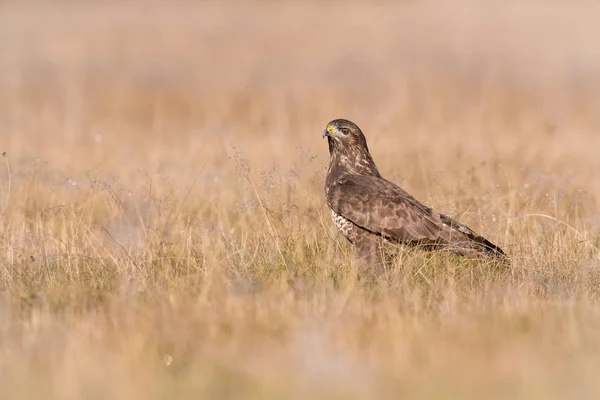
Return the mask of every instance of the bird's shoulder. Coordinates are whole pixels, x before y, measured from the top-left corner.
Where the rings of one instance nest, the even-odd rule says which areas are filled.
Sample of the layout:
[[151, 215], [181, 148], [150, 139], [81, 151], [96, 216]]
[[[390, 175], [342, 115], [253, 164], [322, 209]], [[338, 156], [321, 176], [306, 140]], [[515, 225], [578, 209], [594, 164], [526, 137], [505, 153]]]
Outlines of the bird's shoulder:
[[371, 203], [375, 202], [380, 203], [394, 204], [399, 207], [413, 209], [417, 210], [426, 214], [431, 215], [432, 209], [426, 206], [420, 202], [404, 189], [383, 177], [349, 174], [341, 176], [337, 179], [331, 182], [328, 188], [328, 201], [334, 202], [343, 200], [354, 203]]

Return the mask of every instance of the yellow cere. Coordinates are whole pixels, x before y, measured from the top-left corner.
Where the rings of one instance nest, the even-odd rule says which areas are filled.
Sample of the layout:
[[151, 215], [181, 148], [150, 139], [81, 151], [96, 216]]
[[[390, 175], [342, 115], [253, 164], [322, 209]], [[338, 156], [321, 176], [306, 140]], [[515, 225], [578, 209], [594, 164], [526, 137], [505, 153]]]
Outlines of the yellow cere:
[[331, 133], [332, 131], [333, 133], [333, 129], [334, 129], [332, 125], [328, 125], [327, 127], [327, 131]]

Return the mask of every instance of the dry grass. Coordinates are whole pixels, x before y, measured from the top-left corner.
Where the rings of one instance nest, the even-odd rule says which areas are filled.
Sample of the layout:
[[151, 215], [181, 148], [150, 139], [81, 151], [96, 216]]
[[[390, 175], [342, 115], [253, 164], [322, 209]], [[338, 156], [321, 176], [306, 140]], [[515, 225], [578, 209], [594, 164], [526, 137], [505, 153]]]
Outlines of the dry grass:
[[[597, 16], [600, 8], [588, 2], [569, 7], [560, 3], [491, 5], [457, 3], [452, 6], [409, 2], [403, 5], [256, 3], [104, 6], [51, 3], [0, 7], [0, 151], [6, 151], [0, 176], [0, 397], [4, 399], [313, 398], [598, 398], [600, 387], [596, 375], [600, 362], [599, 261], [600, 197], [600, 87]], [[365, 281], [350, 268], [350, 248], [334, 229], [325, 206], [322, 189], [328, 154], [320, 133], [330, 118], [351, 118], [364, 129], [380, 171], [430, 205], [471, 225], [511, 254], [514, 266], [508, 271], [460, 259], [406, 251], [380, 281]]]

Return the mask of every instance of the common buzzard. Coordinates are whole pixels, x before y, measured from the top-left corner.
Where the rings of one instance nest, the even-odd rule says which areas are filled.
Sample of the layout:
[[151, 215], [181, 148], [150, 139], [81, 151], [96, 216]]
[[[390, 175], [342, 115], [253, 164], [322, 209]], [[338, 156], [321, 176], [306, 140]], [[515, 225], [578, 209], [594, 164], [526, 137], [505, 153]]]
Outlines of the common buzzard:
[[335, 225], [356, 248], [359, 259], [368, 264], [377, 263], [382, 242], [422, 247], [432, 250], [447, 250], [458, 255], [467, 256], [490, 256], [506, 262], [507, 258], [501, 249], [463, 224], [445, 215], [437, 213], [417, 200], [403, 189], [382, 177], [375, 164], [369, 151], [365, 137], [359, 127], [351, 121], [337, 118], [329, 123], [323, 133], [328, 139], [330, 158], [325, 187], [326, 199]]

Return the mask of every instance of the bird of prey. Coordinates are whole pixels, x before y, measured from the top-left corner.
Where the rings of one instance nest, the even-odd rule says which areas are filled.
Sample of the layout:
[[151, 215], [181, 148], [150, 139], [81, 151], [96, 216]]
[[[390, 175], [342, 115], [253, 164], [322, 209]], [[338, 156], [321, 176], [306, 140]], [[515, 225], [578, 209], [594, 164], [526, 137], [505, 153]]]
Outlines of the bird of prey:
[[431, 250], [447, 250], [460, 256], [488, 256], [506, 262], [507, 258], [501, 249], [463, 224], [433, 210], [420, 202], [403, 189], [382, 177], [375, 164], [369, 151], [365, 137], [360, 128], [350, 120], [336, 119], [328, 123], [322, 137], [327, 137], [330, 157], [325, 186], [325, 194], [332, 218], [336, 226], [354, 247], [359, 260], [368, 265], [378, 263], [382, 241], [398, 245], [418, 246]]

